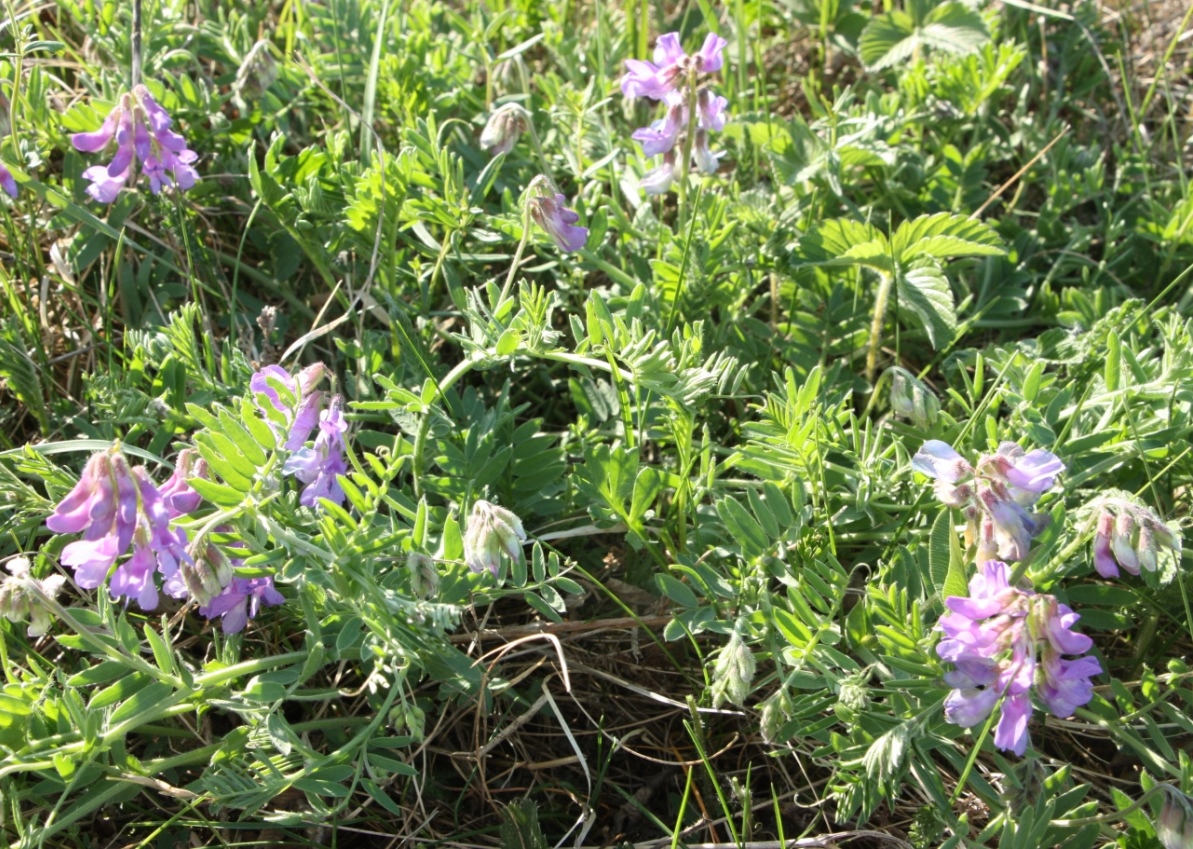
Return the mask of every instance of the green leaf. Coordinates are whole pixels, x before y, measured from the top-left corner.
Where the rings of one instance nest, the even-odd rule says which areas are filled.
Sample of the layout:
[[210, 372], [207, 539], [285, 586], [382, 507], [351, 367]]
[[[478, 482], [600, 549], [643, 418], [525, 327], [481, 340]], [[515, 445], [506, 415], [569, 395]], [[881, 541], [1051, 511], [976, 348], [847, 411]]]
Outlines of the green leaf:
[[860, 55], [864, 64], [872, 70], [879, 70], [903, 61], [911, 57], [918, 46], [918, 41], [915, 37], [915, 27], [912, 18], [904, 11], [896, 10], [888, 14], [874, 17], [866, 26], [861, 34], [858, 45]]
[[938, 350], [948, 346], [953, 341], [957, 321], [952, 291], [941, 269], [935, 260], [926, 257], [916, 261], [895, 279], [900, 307], [910, 309], [923, 323], [934, 348]]
[[138, 714], [164, 702], [167, 698], [176, 692], [171, 685], [161, 682], [154, 682], [138, 692], [115, 709], [109, 719], [109, 726], [114, 727]]
[[507, 806], [503, 812], [503, 821], [499, 829], [501, 849], [546, 849], [547, 844], [538, 820], [537, 806], [531, 799], [522, 799]]
[[203, 478], [195, 478], [190, 481], [191, 485], [202, 497], [216, 506], [225, 507], [232, 507], [241, 504], [244, 499], [244, 494], [230, 487]]
[[760, 524], [736, 499], [727, 496], [716, 502], [716, 509], [727, 529], [741, 547], [743, 555], [749, 558], [759, 556], [766, 552], [770, 546], [770, 540]]
[[149, 677], [143, 673], [139, 672], [129, 673], [128, 667], [122, 665], [124, 670], [124, 677], [119, 678], [111, 685], [95, 693], [88, 705], [88, 710], [96, 710], [126, 700], [145, 687], [150, 683]]
[[919, 32], [919, 36], [926, 46], [956, 55], [963, 55], [977, 51], [989, 40], [990, 34], [980, 14], [976, 11], [960, 2], [949, 2], [937, 6], [929, 15], [926, 23]]
[[985, 223], [949, 212], [924, 216], [905, 222], [898, 227], [891, 239], [891, 249], [897, 260], [903, 264], [916, 257], [928, 256], [940, 259], [964, 256], [992, 256], [1004, 254], [1002, 241], [996, 232]]
[[953, 523], [953, 511], [945, 509], [934, 522], [930, 534], [928, 556], [931, 581], [942, 603], [945, 598], [952, 596], [966, 596], [968, 592], [964, 560], [960, 545]]
[[654, 576], [656, 584], [661, 592], [669, 599], [684, 608], [694, 608], [698, 606], [699, 602], [697, 597], [691, 588], [686, 584], [672, 576], [664, 573], [659, 573]]
[[836, 265], [862, 264], [889, 273], [892, 269], [888, 239], [884, 234], [871, 224], [848, 219], [832, 219], [818, 224], [799, 240], [797, 264]]

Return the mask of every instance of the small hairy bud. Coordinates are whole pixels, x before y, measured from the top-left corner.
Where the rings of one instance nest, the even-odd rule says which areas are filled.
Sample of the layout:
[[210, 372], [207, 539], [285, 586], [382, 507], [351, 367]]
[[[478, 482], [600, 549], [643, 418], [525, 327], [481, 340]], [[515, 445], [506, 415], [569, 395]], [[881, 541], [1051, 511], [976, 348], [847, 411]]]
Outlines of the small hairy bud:
[[516, 561], [521, 555], [521, 543], [527, 539], [520, 519], [513, 512], [484, 500], [479, 500], [474, 504], [468, 520], [464, 538], [465, 561], [473, 572], [488, 571], [496, 577], [500, 568], [500, 557], [503, 553], [511, 559]]
[[411, 551], [407, 558], [406, 564], [409, 574], [411, 590], [414, 595], [423, 598], [431, 598], [438, 592], [440, 581], [440, 576], [433, 559], [424, 553], [417, 551]]
[[929, 387], [919, 380], [911, 372], [896, 366], [888, 369], [891, 379], [889, 399], [892, 409], [897, 415], [909, 419], [916, 427], [927, 429], [934, 424], [940, 409], [939, 401]]
[[508, 103], [494, 111], [488, 120], [480, 136], [480, 144], [489, 154], [494, 156], [510, 152], [519, 138], [529, 127], [529, 115], [523, 107], [514, 103]]
[[718, 658], [713, 673], [714, 682], [712, 687], [713, 705], [719, 706], [727, 700], [738, 705], [743, 705], [750, 691], [750, 687], [756, 671], [756, 663], [752, 652], [742, 639], [740, 622], [734, 630]]

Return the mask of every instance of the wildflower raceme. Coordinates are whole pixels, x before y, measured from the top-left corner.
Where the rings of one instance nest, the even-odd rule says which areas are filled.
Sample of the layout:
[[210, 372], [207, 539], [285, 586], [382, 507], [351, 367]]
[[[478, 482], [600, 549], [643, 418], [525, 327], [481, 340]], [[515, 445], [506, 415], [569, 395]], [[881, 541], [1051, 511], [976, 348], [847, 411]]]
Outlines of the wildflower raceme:
[[172, 119], [155, 100], [144, 85], [136, 85], [132, 91], [124, 94], [97, 131], [72, 134], [72, 145], [82, 153], [100, 153], [115, 143], [115, 154], [110, 164], [93, 166], [84, 171], [82, 175], [92, 183], [87, 190], [92, 198], [102, 203], [113, 203], [121, 189], [135, 181], [137, 161], [148, 180], [152, 193], [157, 194], [164, 188], [176, 187], [181, 190], [193, 187], [200, 177], [192, 164], [198, 156], [187, 147], [185, 139], [171, 129]]
[[153, 575], [158, 571], [167, 580], [176, 574], [182, 562], [188, 560], [185, 535], [171, 528], [169, 513], [160, 493], [143, 467], [131, 468], [117, 444], [112, 449], [92, 455], [77, 486], [66, 496], [46, 522], [48, 528], [57, 533], [82, 533], [84, 539], [67, 544], [61, 555], [61, 563], [75, 570], [75, 580], [83, 589], [94, 589], [104, 583], [113, 564], [132, 546], [132, 556], [118, 567], [111, 577], [109, 589], [114, 598], [130, 597], [144, 610], [154, 610], [158, 602], [158, 591]]
[[[666, 109], [664, 117], [634, 132], [632, 137], [641, 144], [646, 157], [663, 156], [663, 162], [644, 176], [641, 183], [646, 194], [662, 194], [693, 165], [701, 172], [710, 174], [718, 171], [720, 155], [709, 149], [709, 133], [723, 130], [726, 120], [727, 99], [716, 95], [704, 85], [704, 77], [720, 70], [723, 64], [722, 50], [728, 42], [714, 34], [709, 34], [698, 52], [690, 56], [683, 50], [676, 32], [660, 36], [655, 48], [654, 61], [626, 60], [627, 72], [620, 85], [626, 97], [645, 97], [663, 102]], [[681, 151], [690, 156], [691, 162], [681, 162]]]
[[969, 583], [969, 597], [947, 597], [945, 604], [949, 611], [938, 623], [946, 638], [937, 645], [937, 654], [956, 668], [945, 675], [945, 682], [954, 688], [944, 703], [946, 721], [967, 728], [985, 721], [996, 707], [1001, 711], [994, 735], [995, 746], [1022, 756], [1028, 744], [1028, 721], [1032, 712], [1031, 695], [1033, 691], [1051, 714], [1066, 718], [1092, 698], [1091, 677], [1103, 671], [1099, 660], [1084, 654], [1092, 647], [1092, 639], [1071, 630], [1079, 616], [1053, 596], [1010, 585], [1008, 564], [995, 560], [986, 561]]
[[1043, 493], [1052, 487], [1065, 466], [1054, 454], [1040, 449], [1027, 452], [1015, 443], [1003, 442], [995, 453], [982, 455], [975, 466], [971, 466], [956, 450], [943, 441], [928, 439], [912, 459], [912, 467], [935, 480], [934, 488], [938, 499], [947, 506], [961, 509], [968, 520], [967, 545], [977, 545], [977, 562], [995, 559], [1018, 562], [1026, 556], [1032, 540], [1046, 525], [1046, 517], [1028, 511]]
[[[171, 478], [159, 489], [143, 466], [130, 467], [118, 443], [90, 458], [77, 485], [65, 496], [45, 523], [50, 530], [62, 534], [82, 533], [82, 539], [69, 543], [61, 552], [60, 563], [74, 570], [75, 581], [82, 589], [94, 589], [106, 583], [113, 598], [133, 600], [144, 611], [157, 609], [161, 591], [177, 599], [191, 598], [208, 618], [221, 617], [225, 633], [241, 630], [249, 617], [255, 616], [260, 604], [275, 605], [283, 600], [268, 577], [251, 579], [247, 584], [233, 574], [235, 564], [207, 532], [190, 541], [185, 530], [172, 526], [173, 521], [197, 511], [202, 500], [189, 481], [207, 476], [207, 463], [192, 449], [182, 450]], [[31, 618], [32, 626], [41, 629], [47, 622], [31, 605], [29, 592], [19, 596], [17, 584], [1, 595], [8, 600], [2, 613]], [[61, 587], [50, 577], [39, 585], [50, 597]], [[121, 561], [131, 547], [131, 556]], [[215, 534], [227, 530], [217, 526]]]
[[521, 520], [513, 512], [484, 500], [476, 500], [468, 519], [464, 539], [464, 549], [465, 559], [471, 571], [479, 573], [487, 570], [496, 577], [500, 568], [500, 558], [503, 553], [511, 559], [516, 561], [521, 555], [521, 543], [527, 539]]
[[1155, 572], [1159, 563], [1158, 556], [1165, 549], [1173, 553], [1179, 559], [1182, 548], [1181, 535], [1160, 520], [1150, 508], [1138, 504], [1125, 493], [1100, 497], [1095, 504], [1095, 532], [1093, 544], [1093, 564], [1099, 575], [1105, 578], [1119, 577], [1119, 567], [1133, 575], [1139, 575], [1142, 571]]

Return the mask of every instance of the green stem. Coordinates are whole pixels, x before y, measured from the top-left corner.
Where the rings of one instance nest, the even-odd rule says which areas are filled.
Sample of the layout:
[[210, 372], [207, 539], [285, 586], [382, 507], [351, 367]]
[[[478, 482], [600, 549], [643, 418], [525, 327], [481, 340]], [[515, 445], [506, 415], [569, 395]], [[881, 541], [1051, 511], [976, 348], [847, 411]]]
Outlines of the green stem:
[[678, 203], [679, 233], [684, 233], [688, 213], [687, 196], [689, 179], [691, 168], [691, 158], [697, 131], [697, 95], [696, 70], [694, 66], [688, 73], [687, 88], [687, 126], [681, 158], [677, 166], [679, 173]]
[[[529, 209], [529, 203], [525, 203], [524, 207], [522, 224], [523, 228], [522, 236], [517, 246], [515, 254], [502, 289], [497, 301], [493, 306], [494, 312], [498, 312], [501, 306], [509, 295], [512, 289], [515, 277], [520, 264], [531, 233], [532, 225]], [[534, 134], [533, 128], [531, 128], [531, 135], [537, 149], [538, 145], [537, 138]]]
[[874, 312], [870, 332], [870, 336], [866, 362], [866, 381], [872, 384], [877, 367], [878, 351], [880, 346], [882, 329], [894, 279], [893, 275], [882, 274], [875, 300]]

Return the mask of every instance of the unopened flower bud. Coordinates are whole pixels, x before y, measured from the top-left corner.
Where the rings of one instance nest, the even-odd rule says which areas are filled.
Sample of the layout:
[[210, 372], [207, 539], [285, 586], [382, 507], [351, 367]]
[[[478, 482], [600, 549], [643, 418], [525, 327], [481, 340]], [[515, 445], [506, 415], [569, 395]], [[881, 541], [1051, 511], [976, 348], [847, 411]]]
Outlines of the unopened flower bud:
[[929, 388], [908, 371], [897, 366], [888, 369], [891, 379], [889, 399], [893, 411], [898, 415], [908, 419], [917, 427], [927, 429], [933, 425], [940, 410], [939, 401]]
[[1157, 838], [1166, 849], [1193, 849], [1193, 806], [1188, 798], [1174, 787], [1168, 786], [1164, 794], [1164, 799], [1155, 829]]
[[1112, 539], [1115, 527], [1115, 515], [1108, 511], [1103, 511], [1098, 518], [1094, 541], [1094, 565], [1097, 572], [1104, 578], [1110, 578], [1119, 576], [1119, 570], [1112, 551]]
[[52, 617], [43, 597], [55, 598], [63, 587], [65, 580], [61, 575], [53, 575], [41, 580], [32, 578], [30, 561], [23, 557], [15, 557], [6, 565], [10, 575], [0, 582], [0, 615], [14, 623], [28, 621], [27, 636], [40, 637], [48, 631], [52, 623]]
[[529, 129], [529, 115], [523, 107], [514, 103], [507, 103], [492, 113], [481, 133], [480, 145], [492, 156], [511, 152], [519, 137]]
[[780, 743], [780, 731], [789, 720], [793, 711], [793, 703], [785, 688], [780, 690], [763, 702], [761, 706], [760, 729], [764, 739], [769, 743]]
[[190, 550], [190, 559], [179, 564], [180, 572], [188, 592], [197, 605], [204, 607], [208, 606], [232, 580], [234, 573], [231, 563], [218, 546], [200, 537]]
[[756, 662], [753, 654], [742, 638], [740, 622], [730, 636], [729, 640], [719, 655], [713, 671], [713, 683], [711, 691], [714, 708], [727, 700], [741, 706], [749, 694], [751, 685], [756, 671]]
[[471, 570], [478, 573], [487, 570], [496, 576], [500, 568], [500, 556], [503, 552], [514, 561], [521, 557], [521, 542], [527, 539], [521, 521], [513, 512], [483, 500], [478, 500], [474, 505], [468, 521], [464, 539], [465, 560]]
[[269, 42], [260, 39], [248, 53], [238, 71], [234, 86], [236, 93], [243, 99], [256, 99], [262, 96], [276, 80], [278, 76], [278, 66], [271, 53]]
[[407, 558], [406, 564], [409, 574], [411, 590], [414, 595], [423, 598], [431, 598], [438, 592], [440, 581], [440, 576], [433, 559], [424, 553], [417, 551], [411, 551]]
[[1136, 523], [1128, 512], [1124, 511], [1117, 516], [1114, 534], [1112, 538], [1112, 551], [1120, 566], [1132, 574], [1138, 575], [1140, 570], [1139, 560], [1135, 548], [1134, 539], [1137, 528]]

